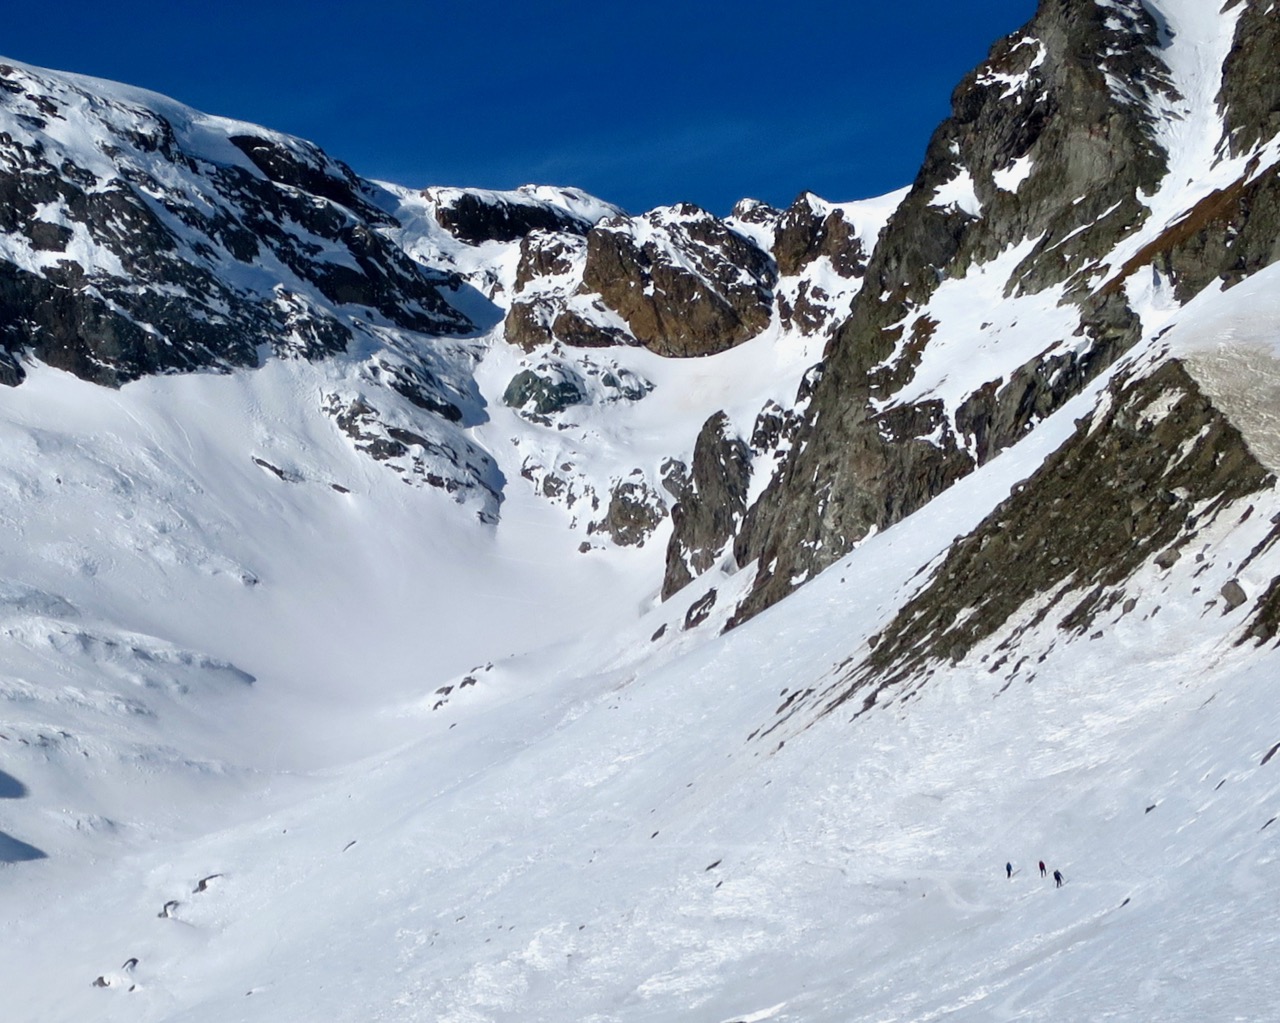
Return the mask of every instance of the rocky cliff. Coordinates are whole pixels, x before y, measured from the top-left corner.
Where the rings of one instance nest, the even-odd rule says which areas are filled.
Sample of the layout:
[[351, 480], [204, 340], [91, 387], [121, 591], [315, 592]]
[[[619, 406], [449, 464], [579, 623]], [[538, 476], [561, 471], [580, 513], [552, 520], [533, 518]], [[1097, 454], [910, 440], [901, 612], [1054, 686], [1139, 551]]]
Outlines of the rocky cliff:
[[472, 375], [478, 352], [462, 342], [420, 344], [422, 336], [450, 340], [477, 330], [456, 304], [469, 289], [453, 269], [424, 266], [400, 245], [396, 198], [302, 140], [196, 112], [159, 96], [116, 85], [4, 63], [0, 68], [0, 381], [18, 386], [33, 359], [115, 388], [149, 374], [256, 367], [271, 356], [312, 360], [349, 356], [318, 397], [318, 406], [360, 450], [415, 483], [442, 489], [492, 520], [501, 497], [502, 478], [491, 457], [464, 432], [484, 418], [483, 402]]
[[[1273, 94], [1275, 73], [1258, 54], [1276, 21], [1265, 3], [1242, 4], [1218, 16], [1184, 5], [1046, 0], [1026, 28], [995, 45], [989, 58], [954, 92], [952, 117], [935, 132], [916, 182], [882, 233], [849, 317], [832, 337], [792, 453], [747, 515], [734, 547], [739, 564], [760, 563], [756, 586], [736, 620], [751, 616], [839, 557], [869, 532], [894, 524], [1023, 435], [1145, 336], [1143, 318], [1135, 308], [1152, 287], [1182, 302], [1213, 281], [1236, 282], [1277, 258]], [[1185, 72], [1190, 54], [1217, 48], [1221, 77], [1211, 83]], [[1180, 133], [1182, 123], [1213, 130], [1199, 149]], [[958, 375], [953, 360], [970, 350], [972, 371]], [[1207, 25], [1219, 38], [1196, 38], [1190, 31]], [[1188, 187], [1214, 179], [1224, 182], [1218, 189]]]
[[581, 347], [626, 343], [642, 345], [662, 355], [682, 357], [715, 354], [759, 334], [770, 321], [776, 270], [768, 254], [724, 222], [697, 207], [685, 204], [635, 218], [620, 216], [599, 223], [586, 233], [584, 244], [576, 247], [545, 233], [529, 236], [522, 249], [517, 292], [507, 319], [507, 338], [525, 348], [558, 339]]
[[[550, 429], [563, 430], [580, 416], [569, 409], [612, 399], [605, 395], [589, 396], [581, 381], [596, 374], [605, 355], [591, 355], [589, 349], [643, 348], [665, 358], [682, 359], [713, 356], [749, 342], [799, 350], [808, 337], [823, 338], [847, 316], [852, 298], [862, 285], [868, 255], [884, 222], [901, 195], [860, 203], [832, 204], [806, 191], [786, 211], [745, 199], [723, 220], [687, 203], [632, 217], [615, 210], [588, 227], [533, 228], [521, 238], [502, 333], [506, 340], [530, 353], [507, 389], [507, 401]], [[747, 480], [772, 473], [780, 450], [791, 440], [796, 422], [795, 392], [779, 391], [744, 434], [721, 413], [713, 415], [690, 450], [687, 441], [675, 446], [661, 463], [616, 478], [607, 497], [598, 485], [570, 478], [575, 470], [528, 461], [522, 471], [559, 501], [592, 495], [598, 509], [606, 499], [613, 508], [625, 494], [617, 488], [643, 485], [641, 528], [612, 529], [609, 516], [593, 523], [594, 531], [631, 545], [642, 542], [668, 518], [666, 495], [674, 499], [664, 594], [669, 596], [714, 563], [737, 532], [748, 497]], [[637, 401], [654, 385], [630, 382], [615, 364], [604, 378], [618, 396]], [[725, 457], [721, 445], [740, 453]], [[720, 507], [728, 494], [733, 508]]]
[[229, 122], [197, 118], [174, 103], [145, 104], [146, 94], [109, 96], [71, 80], [8, 64], [0, 66], [0, 226], [4, 238], [0, 274], [5, 381], [17, 384], [24, 352], [99, 383], [116, 384], [153, 372], [256, 365], [264, 348], [313, 358], [343, 350], [353, 336], [343, 312], [351, 311], [403, 329], [457, 334], [473, 327], [445, 298], [456, 282], [411, 260], [381, 232], [391, 222], [370, 185], [308, 143]]

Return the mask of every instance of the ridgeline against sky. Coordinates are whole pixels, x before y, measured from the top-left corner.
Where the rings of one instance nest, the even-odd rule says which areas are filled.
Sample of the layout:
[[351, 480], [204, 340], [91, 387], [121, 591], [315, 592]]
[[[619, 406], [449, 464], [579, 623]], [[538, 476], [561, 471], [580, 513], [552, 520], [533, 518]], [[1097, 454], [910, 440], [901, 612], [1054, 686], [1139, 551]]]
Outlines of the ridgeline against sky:
[[805, 188], [839, 201], [879, 194], [911, 181], [932, 128], [946, 116], [949, 90], [997, 38], [1019, 26], [1034, 13], [1035, 0], [997, 0], [962, 6], [929, 0], [902, 6], [813, 0], [795, 6], [761, 2], [692, 4], [661, 0], [642, 5], [608, 5], [579, 0], [533, 5], [504, 0], [482, 5], [382, 1], [362, 8], [288, 0], [267, 4], [228, 0], [213, 16], [146, 0], [113, 5], [69, 0], [59, 5], [22, 4], [7, 12], [3, 53], [26, 62], [145, 86], [212, 113], [241, 118], [314, 140], [365, 175], [417, 186], [439, 184], [507, 188], [530, 182], [576, 185], [634, 211], [689, 200], [722, 214], [746, 195], [782, 206]]

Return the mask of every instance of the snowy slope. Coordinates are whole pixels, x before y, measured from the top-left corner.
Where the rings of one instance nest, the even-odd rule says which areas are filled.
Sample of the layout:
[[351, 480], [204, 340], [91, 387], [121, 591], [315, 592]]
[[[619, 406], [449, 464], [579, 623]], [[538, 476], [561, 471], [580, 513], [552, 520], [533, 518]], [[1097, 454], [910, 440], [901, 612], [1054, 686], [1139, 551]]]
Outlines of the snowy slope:
[[[979, 537], [1006, 500], [1043, 485], [1046, 460], [1107, 419], [1122, 387], [1180, 362], [1266, 470], [1280, 465], [1273, 396], [1280, 391], [1280, 279], [1275, 266], [1185, 299], [1143, 254], [1209, 194], [1267, 174], [1280, 152], [1219, 153], [1218, 77], [1238, 10], [1210, 17], [1191, 0], [1160, 0], [1172, 93], [1155, 90], [1157, 134], [1172, 159], [1144, 221], [1082, 274], [1118, 280], [1140, 323], [1134, 346], [1010, 445], [889, 529], [871, 532], [800, 590], [731, 631], [721, 631], [763, 568], [723, 558], [667, 602], [658, 601], [668, 520], [623, 545], [601, 524], [620, 486], [633, 481], [657, 501], [671, 461], [689, 462], [700, 427], [718, 412], [745, 439], [768, 401], [786, 411], [825, 339], [779, 308], [822, 287], [834, 311], [862, 287], [823, 253], [780, 280], [766, 327], [713, 357], [672, 361], [644, 348], [508, 347], [499, 320], [515, 288], [522, 230], [584, 232], [621, 211], [572, 190], [410, 190], [357, 183], [381, 239], [438, 275], [457, 274], [471, 286], [444, 289], [475, 332], [427, 331], [330, 299], [300, 275], [291, 285], [352, 332], [353, 342], [321, 356], [264, 358], [256, 368], [144, 377], [110, 390], [29, 358], [0, 416], [0, 977], [5, 1019], [224, 1023], [229, 1020], [548, 1021], [1264, 1020], [1276, 1016], [1274, 889], [1280, 794], [1274, 644], [1254, 641], [1280, 574], [1275, 477], [1220, 506], [1191, 509], [1194, 533], [1176, 552], [1140, 549], [1118, 599], [1081, 631], [1042, 610], [1082, 596], [1075, 576], [1029, 600], [970, 650], [921, 652], [920, 671], [884, 684], [872, 709], [829, 699], [858, 679], [909, 603], [942, 583], [959, 539]], [[966, 396], [1055, 346], [1068, 352], [1078, 318], [1061, 285], [1022, 292], [1010, 286], [1035, 239], [1023, 239], [939, 284], [913, 316], [934, 321], [899, 389], [879, 399], [881, 412], [937, 402], [942, 442]], [[205, 134], [243, 129], [113, 85], [113, 100], [161, 112], [210, 166], [257, 167]], [[838, 214], [868, 250], [903, 199], [900, 193], [862, 204], [796, 200], [818, 225]], [[504, 401], [511, 381], [528, 368], [582, 385], [582, 399], [542, 416]], [[746, 203], [727, 225], [764, 251], [779, 238], [773, 214]], [[1135, 416], [1139, 434], [1174, 412], [1162, 395]], [[939, 201], [973, 207], [979, 196], [961, 175]], [[1014, 195], [1035, 168], [1013, 164], [993, 184]], [[304, 144], [254, 128], [251, 133], [310, 161]], [[1040, 858], [1068, 878], [1060, 891], [1033, 870]], [[1136, 492], [1137, 507], [1184, 497]], [[1134, 5], [1107, 0], [1120, 25]]]
[[[465, 1020], [856, 1019], [1267, 1018], [1275, 997], [1267, 901], [1278, 768], [1260, 763], [1280, 735], [1269, 687], [1274, 654], [1232, 645], [1237, 619], [1203, 612], [1191, 561], [1137, 579], [1142, 606], [1097, 638], [1058, 645], [1030, 685], [992, 676], [977, 657], [939, 674], [911, 701], [861, 717], [802, 718], [762, 737], [791, 692], [823, 684], [920, 584], [914, 577], [1070, 433], [1092, 392], [898, 528], [872, 539], [792, 598], [725, 637], [678, 631], [685, 600], [648, 612], [654, 566], [641, 551], [610, 561], [576, 555], [544, 504], [530, 500], [482, 540], [424, 513], [424, 498], [313, 427], [291, 484], [253, 463], [246, 453], [298, 426], [290, 401], [302, 364], [288, 362], [242, 377], [162, 378], [109, 393], [49, 370], [12, 393], [9, 429], [33, 454], [7, 460], [8, 492], [40, 502], [5, 555], [6, 595], [5, 817], [3, 981], [13, 1019], [244, 1020], [290, 1018]], [[1168, 340], [1177, 354], [1275, 337], [1272, 273], [1191, 306]], [[1216, 562], [1238, 562], [1266, 531], [1277, 499], [1269, 494], [1246, 525], [1214, 537]], [[42, 634], [71, 623], [81, 654], [41, 666]], [[1040, 857], [1069, 878], [1061, 893], [1031, 874]], [[510, 527], [538, 537], [537, 558], [503, 541]], [[65, 433], [22, 422], [61, 408]], [[59, 536], [94, 536], [91, 561]], [[1022, 642], [1054, 647], [1052, 624]], [[69, 439], [91, 435], [109, 446], [86, 452]], [[49, 855], [22, 861], [20, 841]]]
[[[8, 869], [5, 980], [17, 1018], [463, 1020], [861, 1019], [1268, 1018], [1276, 997], [1268, 889], [1280, 776], [1261, 762], [1280, 734], [1269, 690], [1274, 653], [1231, 645], [1234, 620], [1202, 612], [1191, 571], [1150, 569], [1138, 580], [1141, 608], [1097, 638], [1059, 645], [1030, 685], [994, 677], [976, 659], [936, 676], [913, 700], [849, 722], [839, 714], [751, 740], [791, 691], [820, 683], [919, 584], [910, 578], [1067, 436], [1092, 394], [893, 531], [873, 539], [789, 600], [723, 638], [646, 644], [650, 620], [497, 665], [438, 712], [390, 699], [377, 723], [340, 711], [344, 729], [387, 741], [355, 763], [259, 776], [226, 811], [173, 825], [89, 868], [58, 856]], [[1244, 300], [1191, 315], [1179, 343], [1195, 350], [1234, 331], [1266, 329], [1268, 280]], [[1211, 537], [1217, 559], [1239, 560], [1266, 530], [1277, 499], [1269, 495], [1244, 530]], [[1033, 874], [1039, 857], [1066, 873], [1062, 892]], [[390, 696], [391, 681], [379, 665], [362, 702]], [[329, 760], [320, 732], [311, 733], [312, 764]]]

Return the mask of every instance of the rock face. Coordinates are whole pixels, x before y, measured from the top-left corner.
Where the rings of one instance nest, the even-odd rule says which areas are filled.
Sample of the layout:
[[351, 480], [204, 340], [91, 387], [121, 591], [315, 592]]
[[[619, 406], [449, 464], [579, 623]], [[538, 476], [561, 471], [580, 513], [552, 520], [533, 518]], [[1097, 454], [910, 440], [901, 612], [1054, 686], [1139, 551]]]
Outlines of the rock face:
[[627, 478], [615, 480], [611, 488], [609, 504], [603, 519], [588, 524], [587, 533], [606, 533], [616, 545], [642, 547], [667, 515], [667, 507], [659, 494], [649, 486], [641, 470], [636, 470]]
[[800, 195], [786, 211], [774, 216], [772, 249], [781, 279], [777, 289], [779, 318], [782, 324], [809, 335], [820, 334], [837, 326], [847, 315], [850, 303], [864, 276], [872, 245], [863, 227], [855, 222], [847, 208], [831, 204], [806, 191]]
[[[479, 245], [488, 242], [514, 242], [536, 231], [585, 235], [595, 221], [583, 213], [540, 199], [534, 189], [513, 193], [500, 193], [461, 189], [433, 188], [425, 191], [424, 196], [433, 204], [435, 220], [453, 236], [466, 244]], [[564, 197], [571, 201], [580, 196], [565, 190]]]
[[549, 367], [541, 373], [528, 369], [520, 371], [509, 383], [503, 395], [503, 402], [511, 407], [528, 411], [532, 414], [545, 417], [551, 414], [561, 412], [573, 405], [583, 403], [587, 397], [585, 389], [574, 376], [560, 369]]
[[1274, 5], [1266, 0], [1227, 0], [1223, 12], [1241, 8], [1234, 43], [1226, 61], [1223, 86], [1219, 99], [1225, 109], [1227, 137], [1233, 155], [1245, 154], [1280, 133], [1280, 77], [1275, 74], [1275, 56], [1280, 46], [1280, 22]]
[[1153, 241], [1139, 249], [1102, 288], [1099, 297], [1114, 300], [1125, 282], [1139, 271], [1152, 271], [1169, 280], [1177, 300], [1186, 302], [1215, 281], [1230, 287], [1280, 258], [1280, 169], [1275, 164], [1255, 174], [1248, 174], [1207, 196]]
[[[1181, 362], [1170, 359], [1145, 376], [1114, 382], [1103, 408], [1079, 423], [1073, 436], [968, 535], [956, 541], [946, 557], [861, 656], [827, 687], [806, 692], [786, 713], [826, 713], [850, 703], [860, 712], [876, 704], [886, 690], [916, 689], [927, 681], [937, 665], [962, 660], [986, 641], [1000, 640], [982, 659], [987, 670], [1011, 680], [1030, 677], [1047, 651], [1025, 647], [1021, 637], [1048, 622], [1068, 641], [1085, 636], [1098, 620], [1130, 614], [1137, 603], [1125, 589], [1134, 573], [1148, 562], [1165, 571], [1194, 550], [1196, 563], [1204, 559], [1204, 538], [1221, 518], [1240, 519], [1243, 499], [1274, 486], [1275, 476], [1256, 460], [1237, 428], [1224, 416]], [[1223, 610], [1230, 613], [1247, 599], [1239, 584], [1231, 580], [1222, 589]], [[1249, 636], [1266, 632], [1266, 603], [1262, 601]]]
[[404, 482], [413, 485], [424, 485], [445, 491], [461, 500], [471, 497], [478, 506], [476, 514], [485, 523], [495, 523], [502, 497], [503, 477], [491, 455], [472, 442], [453, 435], [446, 441], [398, 424], [398, 417], [385, 413], [362, 396], [350, 397], [332, 393], [325, 396], [323, 409], [351, 440], [356, 449], [400, 474]]
[[639, 343], [661, 355], [684, 357], [714, 354], [755, 336], [770, 322], [771, 288], [775, 278], [772, 260], [753, 243], [701, 209], [686, 203], [664, 211], [655, 211], [638, 222], [605, 221], [589, 234], [582, 284], [621, 316]]
[[864, 247], [856, 226], [850, 222], [844, 210], [826, 203], [812, 193], [806, 192], [800, 194], [786, 212], [778, 218], [775, 230], [773, 252], [780, 276], [798, 276], [817, 259], [826, 257], [837, 274], [843, 277], [862, 277], [869, 254]]
[[613, 359], [584, 356], [574, 359], [565, 358], [561, 350], [553, 350], [515, 374], [504, 391], [503, 403], [517, 410], [526, 418], [548, 426], [555, 417], [576, 406], [597, 405], [640, 401], [653, 390], [653, 384], [633, 371], [619, 365]]
[[1123, 584], [1148, 558], [1167, 569], [1213, 519], [1241, 498], [1274, 484], [1274, 476], [1255, 459], [1236, 428], [1222, 415], [1179, 361], [1168, 361], [1147, 377], [1113, 386], [1110, 408], [1081, 423], [1073, 437], [971, 534], [957, 543], [931, 580], [886, 629], [867, 663], [881, 681], [898, 680], [930, 659], [958, 660], [998, 629], [1034, 595], [1048, 595], [1026, 627], [1057, 614], [1062, 628], [1078, 633], [1087, 630], [1099, 614], [1124, 600]]
[[750, 456], [746, 444], [732, 433], [727, 415], [718, 412], [704, 423], [696, 442], [691, 471], [687, 476], [682, 473], [671, 476], [668, 487], [677, 501], [672, 510], [673, 532], [668, 545], [662, 597], [666, 599], [712, 566], [730, 543], [745, 511], [751, 472]]
[[[960, 84], [953, 97], [953, 115], [935, 133], [916, 181], [880, 236], [848, 318], [834, 335], [792, 453], [748, 515], [734, 546], [739, 564], [760, 560], [756, 586], [733, 620], [748, 618], [848, 551], [867, 532], [894, 524], [1018, 438], [1110, 365], [1142, 336], [1142, 324], [1129, 305], [1127, 284], [1139, 270], [1168, 282], [1182, 301], [1216, 278], [1230, 283], [1277, 259], [1275, 167], [1249, 165], [1236, 181], [1165, 224], [1148, 227], [1149, 197], [1160, 189], [1168, 167], [1161, 125], [1187, 116], [1187, 103], [1160, 54], [1172, 43], [1150, 5], [1131, 0], [1108, 3], [1045, 0], [1027, 28], [996, 44], [987, 61]], [[940, 338], [958, 345], [955, 308], [943, 299], [951, 282], [999, 274], [992, 282], [1007, 301], [1049, 295], [1063, 316], [1025, 357], [996, 376], [935, 396], [922, 378]], [[1253, 77], [1275, 82], [1275, 71], [1246, 37], [1251, 25], [1264, 40], [1276, 21], [1263, 2], [1241, 14], [1223, 92], [1238, 153], [1273, 129], [1269, 86], [1244, 88], [1238, 82]], [[974, 323], [963, 340], [977, 349], [1000, 346], [999, 325]], [[1150, 236], [1143, 246], [1127, 240]]]
[[575, 346], [642, 345], [663, 356], [688, 357], [718, 353], [759, 334], [770, 323], [775, 269], [771, 257], [747, 237], [696, 206], [682, 204], [634, 218], [619, 216], [604, 220], [591, 229], [582, 243], [544, 232], [526, 237], [516, 278], [518, 290], [507, 317], [507, 340], [526, 348], [556, 340]]
[[19, 358], [24, 352], [97, 383], [116, 385], [149, 373], [256, 365], [262, 345], [274, 345], [285, 354], [313, 358], [343, 350], [353, 335], [347, 316], [354, 311], [404, 329], [448, 334], [469, 331], [472, 324], [445, 300], [452, 280], [415, 263], [381, 233], [391, 219], [377, 206], [375, 189], [306, 142], [196, 115], [185, 108], [153, 109], [118, 94], [95, 94], [72, 82], [11, 64], [0, 66], [0, 256], [0, 344], [6, 354], [0, 377], [12, 384], [22, 379]]

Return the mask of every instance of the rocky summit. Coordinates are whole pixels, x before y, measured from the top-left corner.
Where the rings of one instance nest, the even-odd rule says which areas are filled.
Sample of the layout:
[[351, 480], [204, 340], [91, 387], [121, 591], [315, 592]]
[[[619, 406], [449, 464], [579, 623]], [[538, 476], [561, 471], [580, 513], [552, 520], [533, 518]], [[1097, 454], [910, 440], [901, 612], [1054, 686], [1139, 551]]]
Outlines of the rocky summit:
[[1276, 861], [1280, 734], [1273, 697], [1280, 615], [1280, 7], [1271, 0], [1041, 0], [1033, 18], [960, 81], [914, 180], [886, 196], [836, 202], [803, 189], [786, 209], [745, 198], [724, 216], [685, 202], [634, 212], [570, 186], [412, 188], [369, 179], [309, 142], [119, 84], [0, 62], [0, 711], [0, 977], [8, 1019], [216, 1022], [231, 1019], [544, 1020], [1266, 1019], [1275, 1009], [1273, 924], [1265, 892]]

